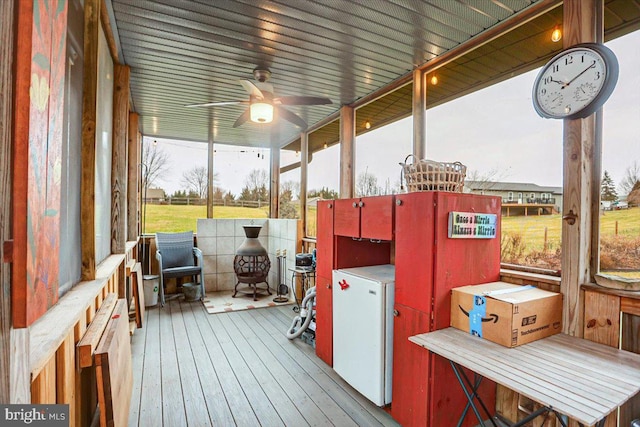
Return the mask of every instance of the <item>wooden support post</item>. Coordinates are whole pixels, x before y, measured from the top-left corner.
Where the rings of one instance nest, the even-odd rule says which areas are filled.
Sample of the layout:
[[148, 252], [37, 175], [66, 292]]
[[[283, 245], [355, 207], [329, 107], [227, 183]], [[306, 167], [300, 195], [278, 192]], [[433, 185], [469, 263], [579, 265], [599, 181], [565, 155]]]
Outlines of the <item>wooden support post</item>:
[[210, 128], [209, 132], [208, 145], [208, 153], [207, 184], [207, 218], [213, 218], [214, 187], [214, 145], [213, 132]]
[[11, 329], [10, 359], [9, 363], [10, 367], [10, 398], [8, 403], [15, 404], [26, 404], [31, 403], [30, 386], [31, 388], [31, 373], [29, 359], [30, 352], [29, 339], [29, 328]]
[[[582, 336], [583, 308], [580, 304], [580, 285], [591, 280], [592, 228], [592, 193], [594, 164], [601, 162], [601, 157], [594, 158], [595, 119], [592, 115], [584, 119], [564, 119], [563, 136], [564, 155], [563, 160], [563, 202], [562, 255], [561, 262], [562, 272], [561, 291], [563, 295], [563, 332], [571, 335]], [[578, 43], [595, 41], [594, 2], [586, 0], [565, 0], [564, 5], [563, 25], [564, 31], [564, 46], [568, 47]]]
[[113, 136], [112, 151], [111, 194], [112, 199], [111, 208], [111, 254], [121, 254], [125, 252], [127, 233], [126, 223], [127, 181], [127, 163], [128, 133], [129, 111], [129, 94], [130, 66], [115, 64], [114, 69], [113, 104], [113, 113], [112, 130]]
[[[0, 57], [7, 59], [0, 62], [0, 218], [6, 219], [0, 222], [0, 242], [9, 241], [11, 234], [11, 213], [12, 195], [11, 188], [12, 184], [11, 151], [12, 137], [11, 132], [12, 128], [13, 74], [12, 70], [14, 50], [14, 0], [0, 2]], [[7, 262], [13, 254], [5, 253], [5, 246], [0, 244], [0, 402], [10, 403], [10, 388], [11, 328], [10, 269]]]
[[413, 101], [412, 105], [413, 123], [413, 155], [418, 159], [422, 159], [426, 158], [426, 97], [427, 93], [426, 74], [420, 69], [415, 69], [413, 73]]
[[272, 147], [270, 150], [270, 205], [269, 218], [279, 218], [279, 202], [280, 180], [280, 148], [276, 147]]
[[299, 197], [300, 201], [300, 218], [302, 225], [302, 235], [298, 235], [300, 239], [306, 236], [306, 226], [307, 222], [306, 218], [307, 202], [307, 190], [308, 168], [308, 160], [309, 156], [308, 143], [308, 134], [304, 132], [300, 135], [301, 147], [301, 166], [300, 170], [301, 174], [300, 183], [300, 193]]
[[95, 171], [96, 149], [95, 143], [96, 139], [96, 111], [98, 68], [98, 47], [100, 20], [101, 0], [84, 0], [84, 59], [83, 82], [82, 138], [81, 205], [81, 257], [82, 261], [81, 280], [94, 280], [96, 272], [95, 257]]
[[129, 113], [128, 136], [128, 149], [127, 182], [127, 240], [132, 241], [136, 240], [140, 234], [139, 227], [139, 194], [138, 196], [140, 182], [139, 178], [140, 148], [138, 136], [139, 120], [139, 114], [131, 112]]
[[342, 106], [340, 112], [340, 198], [350, 198], [354, 197], [355, 178], [354, 173], [355, 149], [355, 111], [352, 107], [346, 106]]

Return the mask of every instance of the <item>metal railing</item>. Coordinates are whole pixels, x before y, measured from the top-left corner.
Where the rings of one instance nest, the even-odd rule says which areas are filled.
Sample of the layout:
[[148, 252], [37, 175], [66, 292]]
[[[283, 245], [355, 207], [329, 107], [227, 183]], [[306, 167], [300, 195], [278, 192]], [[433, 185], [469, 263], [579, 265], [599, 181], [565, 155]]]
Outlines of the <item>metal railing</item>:
[[556, 199], [554, 198], [535, 198], [515, 199], [511, 200], [504, 198], [502, 200], [502, 204], [532, 204], [551, 205], [555, 205]]

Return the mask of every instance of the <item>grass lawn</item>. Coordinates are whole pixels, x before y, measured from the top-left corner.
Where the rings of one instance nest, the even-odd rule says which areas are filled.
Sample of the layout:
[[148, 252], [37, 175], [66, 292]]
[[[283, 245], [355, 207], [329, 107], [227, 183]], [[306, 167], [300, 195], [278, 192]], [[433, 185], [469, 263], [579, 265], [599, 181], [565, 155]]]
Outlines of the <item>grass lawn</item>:
[[[152, 205], [150, 204], [146, 206], [146, 216], [145, 233], [166, 232], [175, 232], [191, 230], [196, 231], [197, 227], [197, 219], [206, 218], [207, 215], [206, 206], [162, 205]], [[258, 208], [215, 206], [213, 207], [214, 218], [268, 218], [268, 206]]]
[[[502, 234], [518, 233], [522, 235], [528, 247], [533, 249], [542, 250], [544, 246], [544, 237], [545, 227], [547, 230], [547, 238], [549, 249], [554, 250], [559, 246], [561, 238], [561, 215], [522, 216], [502, 217]], [[600, 219], [601, 235], [607, 235], [611, 236], [615, 235], [616, 221], [618, 224], [618, 235], [622, 236], [635, 237], [640, 236], [640, 208], [637, 207], [624, 210], [602, 212]]]

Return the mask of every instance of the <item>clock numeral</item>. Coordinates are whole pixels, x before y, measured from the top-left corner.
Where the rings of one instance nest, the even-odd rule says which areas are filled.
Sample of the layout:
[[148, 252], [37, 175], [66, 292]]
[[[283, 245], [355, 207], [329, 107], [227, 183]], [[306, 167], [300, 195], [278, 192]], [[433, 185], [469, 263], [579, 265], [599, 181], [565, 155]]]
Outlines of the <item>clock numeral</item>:
[[542, 94], [540, 95], [545, 95], [547, 93], [546, 88], [542, 88], [540, 92]]
[[545, 85], [551, 83], [552, 81], [552, 77], [550, 76], [546, 77], [545, 77], [543, 81]]
[[573, 63], [573, 56], [569, 56], [565, 58], [565, 65], [568, 65]]
[[559, 71], [559, 64], [555, 64], [554, 66], [553, 64], [552, 71], [554, 73], [555, 73]]
[[595, 80], [599, 80], [601, 78], [601, 74], [600, 71], [597, 71], [596, 73]]
[[584, 63], [585, 58], [583, 54], [581, 57], [581, 63]]

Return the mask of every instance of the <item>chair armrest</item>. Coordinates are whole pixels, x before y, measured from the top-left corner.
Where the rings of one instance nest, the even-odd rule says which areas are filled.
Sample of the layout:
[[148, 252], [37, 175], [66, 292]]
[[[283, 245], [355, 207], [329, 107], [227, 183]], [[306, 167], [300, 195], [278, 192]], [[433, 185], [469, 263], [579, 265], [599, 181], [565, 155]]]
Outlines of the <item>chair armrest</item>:
[[155, 255], [157, 262], [158, 260], [160, 271], [162, 271], [162, 256], [160, 250], [157, 250], [156, 253], [156, 257]]
[[193, 253], [197, 260], [197, 265], [202, 266], [203, 264], [203, 254], [201, 250], [199, 248], [195, 247], [193, 249]]

